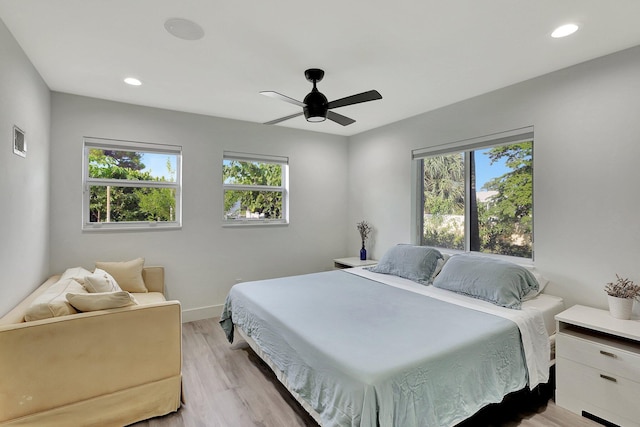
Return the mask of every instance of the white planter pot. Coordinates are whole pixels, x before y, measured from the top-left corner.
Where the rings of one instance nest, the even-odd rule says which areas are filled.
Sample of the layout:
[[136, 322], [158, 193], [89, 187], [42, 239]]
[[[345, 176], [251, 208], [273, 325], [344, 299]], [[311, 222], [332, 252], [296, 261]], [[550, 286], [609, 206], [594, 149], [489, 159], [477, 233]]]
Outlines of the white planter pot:
[[611, 316], [618, 319], [628, 320], [631, 317], [633, 304], [634, 300], [629, 298], [621, 298], [615, 297], [608, 295], [609, 309]]

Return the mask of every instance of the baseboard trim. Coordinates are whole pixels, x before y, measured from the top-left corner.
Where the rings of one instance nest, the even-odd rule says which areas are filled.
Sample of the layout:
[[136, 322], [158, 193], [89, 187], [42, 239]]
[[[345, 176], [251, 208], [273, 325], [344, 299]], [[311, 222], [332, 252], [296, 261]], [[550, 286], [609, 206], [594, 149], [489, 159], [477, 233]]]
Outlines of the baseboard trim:
[[606, 427], [620, 427], [619, 425], [615, 424], [588, 412], [583, 410], [582, 412], [582, 416], [586, 418], [594, 421]]
[[182, 323], [185, 323], [200, 320], [212, 318], [220, 316], [222, 312], [223, 306], [222, 304], [218, 305], [208, 306], [191, 309], [186, 309], [182, 311]]

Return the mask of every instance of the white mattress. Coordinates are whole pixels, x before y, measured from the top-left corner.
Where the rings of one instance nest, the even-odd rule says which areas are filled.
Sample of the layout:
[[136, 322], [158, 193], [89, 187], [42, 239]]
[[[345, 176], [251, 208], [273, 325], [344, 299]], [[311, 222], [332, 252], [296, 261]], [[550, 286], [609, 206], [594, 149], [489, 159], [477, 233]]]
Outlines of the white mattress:
[[565, 310], [564, 300], [559, 297], [547, 294], [540, 294], [532, 299], [523, 303], [523, 308], [534, 308], [542, 312], [546, 329], [550, 337], [556, 333], [556, 328], [555, 315], [556, 315]]

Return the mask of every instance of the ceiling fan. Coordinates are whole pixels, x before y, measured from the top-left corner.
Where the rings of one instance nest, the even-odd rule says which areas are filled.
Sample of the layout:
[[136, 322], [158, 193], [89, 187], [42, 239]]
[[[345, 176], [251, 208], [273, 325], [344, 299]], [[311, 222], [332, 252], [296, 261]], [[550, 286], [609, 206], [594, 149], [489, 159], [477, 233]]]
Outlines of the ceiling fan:
[[313, 83], [313, 90], [305, 97], [303, 102], [294, 99], [273, 91], [262, 91], [260, 94], [271, 97], [302, 107], [304, 111], [264, 123], [268, 125], [276, 124], [281, 122], [304, 114], [307, 121], [312, 122], [321, 122], [327, 119], [331, 120], [343, 126], [350, 125], [356, 121], [346, 116], [341, 115], [330, 110], [337, 108], [364, 102], [382, 99], [380, 93], [375, 90], [369, 91], [328, 102], [326, 96], [317, 90], [316, 83], [322, 80], [324, 76], [324, 70], [312, 68], [305, 71], [305, 76], [307, 80]]

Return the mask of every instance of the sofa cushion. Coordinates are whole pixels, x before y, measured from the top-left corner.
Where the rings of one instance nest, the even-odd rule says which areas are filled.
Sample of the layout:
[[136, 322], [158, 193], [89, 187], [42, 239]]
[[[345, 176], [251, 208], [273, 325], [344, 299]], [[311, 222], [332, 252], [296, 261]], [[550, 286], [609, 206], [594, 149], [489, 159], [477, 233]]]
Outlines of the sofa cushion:
[[85, 276], [84, 281], [84, 286], [89, 293], [118, 292], [122, 290], [115, 279], [111, 275], [105, 271], [98, 268], [96, 268], [93, 274]]
[[142, 277], [142, 271], [144, 264], [144, 258], [139, 258], [130, 261], [122, 262], [96, 262], [96, 267], [105, 271], [111, 275], [122, 289], [129, 292], [139, 293], [148, 292]]
[[115, 292], [85, 293], [67, 293], [66, 298], [73, 307], [79, 311], [83, 312], [109, 309], [123, 307], [131, 305], [137, 305], [137, 301], [129, 292], [123, 291], [119, 291]]
[[77, 313], [77, 310], [66, 300], [66, 294], [70, 292], [77, 293], [87, 293], [83, 286], [75, 280], [70, 278], [61, 279], [54, 284], [37, 298], [33, 302], [25, 312], [25, 321], [31, 321], [61, 316]]
[[157, 292], [149, 292], [145, 293], [136, 293], [132, 295], [137, 299], [139, 305], [142, 305], [160, 303], [166, 301], [164, 294]]

